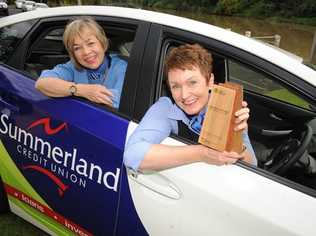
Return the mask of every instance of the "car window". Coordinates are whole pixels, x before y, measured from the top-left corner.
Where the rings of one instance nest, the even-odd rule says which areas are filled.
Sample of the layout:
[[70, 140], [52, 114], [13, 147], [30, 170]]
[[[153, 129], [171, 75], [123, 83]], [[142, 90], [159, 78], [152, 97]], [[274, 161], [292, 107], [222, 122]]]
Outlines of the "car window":
[[60, 28], [53, 28], [41, 37], [41, 39], [39, 40], [30, 47], [31, 49], [28, 54], [24, 69], [34, 78], [36, 78], [40, 75], [41, 71], [47, 69], [51, 69], [58, 64], [68, 62], [69, 58], [68, 54], [63, 44], [63, 37], [64, 27]]
[[238, 83], [243, 85], [244, 89], [252, 92], [279, 100], [283, 102], [286, 102], [304, 109], [310, 109], [312, 106], [306, 101], [301, 98], [281, 84], [271, 78], [267, 75], [253, 70], [239, 63], [235, 62], [231, 60], [228, 60], [228, 76], [230, 81]]
[[14, 50], [17, 46], [20, 41], [25, 35], [33, 25], [36, 21], [24, 21], [26, 22], [22, 22], [4, 27], [0, 29], [0, 62], [6, 63], [14, 52]]
[[[313, 110], [313, 105], [304, 99], [304, 97], [288, 88], [280, 79], [282, 75], [277, 76], [273, 76], [251, 67], [247, 63], [242, 63], [243, 59], [242, 55], [238, 58], [238, 62], [232, 59], [230, 54], [220, 50], [213, 49], [211, 45], [200, 43], [212, 53], [213, 57], [213, 71], [216, 83], [220, 82], [229, 81], [243, 85], [244, 89], [244, 97], [248, 104], [251, 116], [248, 121], [248, 133], [258, 164], [256, 170], [261, 171], [261, 169], [274, 174], [270, 176], [275, 180], [275, 175], [280, 176], [277, 180], [286, 185], [296, 183], [299, 190], [304, 192], [306, 187], [316, 190], [314, 179], [316, 171], [315, 157], [314, 138], [310, 142], [303, 157], [299, 159], [298, 164], [282, 169], [277, 165], [290, 159], [287, 155], [292, 155], [292, 153], [297, 153], [298, 149], [292, 148], [290, 154], [282, 152], [288, 150], [288, 143], [295, 139], [302, 143], [303, 137], [309, 137], [307, 129], [300, 129], [306, 122], [315, 127], [315, 116]], [[166, 85], [166, 77], [163, 73], [163, 60], [171, 47], [180, 45], [183, 42], [173, 40], [165, 42], [161, 57], [162, 57], [159, 70], [157, 86], [158, 93], [155, 99], [158, 100], [160, 96], [171, 96]], [[181, 125], [178, 132], [182, 135], [172, 135], [173, 138], [188, 143], [195, 143], [191, 135], [181, 131]], [[310, 189], [306, 190], [310, 195]]]
[[[35, 80], [38, 78], [43, 70], [51, 69], [55, 67], [56, 65], [68, 62], [70, 59], [69, 55], [63, 43], [63, 36], [64, 30], [68, 21], [61, 19], [60, 21], [48, 22], [44, 22], [38, 25], [38, 27], [31, 32], [33, 33], [29, 35], [30, 39], [28, 41], [32, 43], [27, 48], [26, 56], [23, 63], [21, 63], [22, 70]], [[129, 63], [129, 58], [132, 52], [134, 44], [134, 39], [138, 28], [136, 24], [132, 23], [127, 23], [119, 24], [116, 22], [110, 22], [99, 20], [96, 21], [102, 26], [109, 41], [109, 47], [107, 51], [108, 54], [114, 54], [127, 63], [127, 67]], [[124, 86], [128, 69], [126, 68], [124, 82], [121, 96], [121, 100], [124, 99], [124, 92], [126, 88]], [[120, 107], [128, 106], [123, 102], [121, 102]], [[96, 106], [98, 104], [92, 104]], [[117, 112], [117, 109], [113, 110]]]
[[[38, 78], [42, 70], [48, 69], [52, 69], [55, 65], [66, 62], [70, 60], [68, 53], [65, 48], [63, 44], [63, 37], [64, 29], [65, 25], [58, 28], [55, 27], [45, 31], [40, 38], [36, 40], [33, 45], [31, 45], [24, 67], [25, 71], [29, 73], [34, 79]], [[102, 22], [98, 22], [102, 25], [109, 40], [109, 47], [108, 52], [112, 54], [119, 54], [123, 59], [127, 60], [129, 56], [133, 46], [133, 42], [136, 30], [122, 28], [112, 27], [107, 25], [103, 27]]]

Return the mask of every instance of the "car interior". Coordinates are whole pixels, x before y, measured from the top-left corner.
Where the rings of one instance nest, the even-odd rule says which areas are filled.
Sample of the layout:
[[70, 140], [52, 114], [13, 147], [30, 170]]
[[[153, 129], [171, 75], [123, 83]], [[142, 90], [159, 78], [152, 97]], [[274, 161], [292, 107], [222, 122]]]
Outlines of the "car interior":
[[[235, 82], [241, 82], [244, 87], [244, 98], [248, 103], [251, 113], [248, 123], [248, 133], [258, 160], [258, 167], [269, 172], [309, 187], [316, 190], [316, 167], [315, 162], [316, 154], [314, 149], [316, 128], [316, 115], [309, 102], [287, 85], [282, 83], [276, 78], [264, 74], [264, 73], [251, 68], [251, 70], [244, 65], [239, 73], [243, 77], [244, 81], [238, 80], [233, 67], [236, 67], [236, 63], [231, 63], [228, 59], [227, 66], [228, 80]], [[257, 88], [258, 84], [263, 84], [264, 91]], [[252, 81], [257, 80], [257, 84]], [[276, 96], [277, 92], [281, 94]]]

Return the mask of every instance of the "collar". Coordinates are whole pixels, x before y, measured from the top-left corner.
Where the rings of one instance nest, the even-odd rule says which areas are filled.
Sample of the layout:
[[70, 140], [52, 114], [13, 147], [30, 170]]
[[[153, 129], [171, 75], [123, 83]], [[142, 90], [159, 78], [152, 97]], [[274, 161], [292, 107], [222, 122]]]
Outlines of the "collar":
[[105, 74], [106, 70], [109, 68], [110, 64], [110, 60], [111, 60], [110, 56], [106, 55], [104, 57], [103, 63], [96, 69], [86, 69], [89, 75], [91, 73], [101, 74]]
[[180, 108], [179, 108], [174, 102], [170, 108], [169, 115], [168, 113], [168, 118], [175, 120], [181, 120], [184, 124], [188, 125], [191, 119], [196, 116], [202, 115], [206, 113], [207, 107], [203, 108], [203, 110], [198, 114], [193, 116], [189, 116]]

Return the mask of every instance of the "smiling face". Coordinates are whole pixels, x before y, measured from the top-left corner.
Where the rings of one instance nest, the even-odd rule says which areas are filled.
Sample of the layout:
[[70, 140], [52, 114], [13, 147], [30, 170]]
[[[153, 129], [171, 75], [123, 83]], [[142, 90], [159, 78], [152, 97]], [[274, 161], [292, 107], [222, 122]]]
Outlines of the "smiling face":
[[213, 85], [214, 79], [212, 73], [210, 78], [205, 78], [201, 73], [200, 69], [196, 67], [191, 68], [193, 69], [173, 69], [168, 72], [168, 80], [173, 99], [174, 99], [176, 104], [188, 115], [195, 115], [199, 113], [207, 105], [209, 97], [209, 91]]
[[79, 64], [84, 67], [90, 69], [97, 69], [102, 63], [104, 59], [105, 53], [105, 49], [95, 35], [89, 29], [85, 28], [83, 28], [81, 32], [74, 38], [74, 41], [72, 47], [73, 52], [74, 56]]

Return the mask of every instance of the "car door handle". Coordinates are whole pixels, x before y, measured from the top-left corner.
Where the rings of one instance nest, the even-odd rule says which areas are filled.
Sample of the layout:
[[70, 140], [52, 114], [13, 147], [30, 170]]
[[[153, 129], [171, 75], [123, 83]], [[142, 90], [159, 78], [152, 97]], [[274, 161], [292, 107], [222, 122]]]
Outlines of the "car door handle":
[[272, 118], [276, 120], [280, 121], [284, 120], [282, 118], [278, 116], [273, 113], [271, 113], [269, 114], [270, 118]]
[[280, 136], [284, 136], [289, 134], [293, 131], [291, 130], [270, 130], [262, 129], [261, 134], [262, 132], [262, 135], [270, 137]]
[[171, 199], [178, 200], [181, 198], [182, 194], [181, 190], [180, 190], [176, 184], [175, 184], [165, 176], [158, 172], [144, 173], [134, 173], [136, 172], [132, 170], [128, 170], [129, 176], [132, 180], [146, 188], [163, 196]]
[[2, 98], [0, 96], [0, 104], [1, 102], [3, 106], [8, 109], [14, 112], [18, 113], [20, 111], [19, 107], [16, 106], [10, 103], [9, 103]]

